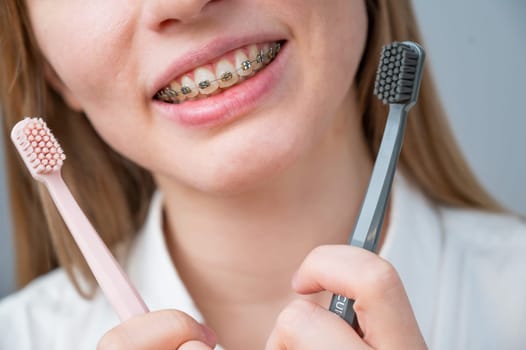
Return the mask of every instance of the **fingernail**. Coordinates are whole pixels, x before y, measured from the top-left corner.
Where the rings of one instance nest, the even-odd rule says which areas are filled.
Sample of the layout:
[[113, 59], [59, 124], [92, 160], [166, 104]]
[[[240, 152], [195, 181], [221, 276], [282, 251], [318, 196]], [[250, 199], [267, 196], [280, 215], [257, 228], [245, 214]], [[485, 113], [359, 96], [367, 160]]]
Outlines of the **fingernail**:
[[207, 344], [214, 348], [217, 342], [217, 336], [213, 330], [204, 324], [201, 324], [206, 340]]

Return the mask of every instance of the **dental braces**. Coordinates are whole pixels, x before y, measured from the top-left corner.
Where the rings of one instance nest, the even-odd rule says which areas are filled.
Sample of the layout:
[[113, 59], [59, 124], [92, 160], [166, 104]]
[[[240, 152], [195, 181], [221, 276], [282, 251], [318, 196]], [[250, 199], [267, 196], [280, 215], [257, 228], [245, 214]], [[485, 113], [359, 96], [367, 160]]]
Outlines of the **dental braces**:
[[[182, 102], [177, 97], [188, 95], [197, 89], [200, 94], [199, 89], [206, 89], [214, 83], [221, 81], [226, 82], [230, 81], [233, 77], [233, 72], [226, 71], [222, 74], [220, 78], [213, 80], [205, 80], [200, 82], [196, 85], [190, 86], [182, 86], [180, 90], [176, 90], [168, 86], [159, 91], [155, 96], [155, 98], [164, 102], [173, 103], [178, 103]], [[233, 71], [242, 78], [245, 77], [238, 73], [240, 73], [251, 69], [253, 64], [257, 63], [261, 63], [262, 65], [259, 70], [270, 63], [274, 59], [281, 48], [281, 44], [278, 42], [270, 46], [270, 47], [266, 53], [262, 49], [256, 56], [256, 60], [246, 60], [241, 63], [241, 66]]]

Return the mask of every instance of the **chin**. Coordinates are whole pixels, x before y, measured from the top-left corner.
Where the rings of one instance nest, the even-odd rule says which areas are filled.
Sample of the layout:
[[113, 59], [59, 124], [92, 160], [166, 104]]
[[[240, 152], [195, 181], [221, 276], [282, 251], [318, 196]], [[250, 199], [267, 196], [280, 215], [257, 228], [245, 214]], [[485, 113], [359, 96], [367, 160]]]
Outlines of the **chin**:
[[193, 167], [193, 171], [180, 174], [179, 179], [187, 186], [207, 194], [216, 195], [237, 195], [257, 191], [275, 181], [289, 168], [294, 164], [298, 157], [298, 149], [289, 146], [280, 148], [261, 147], [257, 150], [250, 148], [235, 152], [227, 152], [222, 155], [217, 153], [214, 157], [205, 157]]
[[210, 171], [207, 169], [197, 176], [192, 179], [194, 187], [202, 192], [215, 195], [239, 195], [256, 191], [264, 187], [277, 178], [287, 167], [287, 162], [283, 160], [279, 161], [263, 161], [240, 164], [232, 164], [226, 165], [219, 171]]

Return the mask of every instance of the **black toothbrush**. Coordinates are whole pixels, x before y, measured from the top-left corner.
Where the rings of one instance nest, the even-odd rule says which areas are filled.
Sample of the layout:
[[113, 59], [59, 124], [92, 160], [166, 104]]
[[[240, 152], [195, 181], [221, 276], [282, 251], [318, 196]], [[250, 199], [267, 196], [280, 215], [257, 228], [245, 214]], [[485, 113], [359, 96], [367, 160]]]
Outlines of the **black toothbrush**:
[[[369, 184], [360, 212], [349, 241], [350, 245], [376, 252], [389, 196], [396, 168], [402, 145], [408, 110], [416, 104], [421, 84], [425, 52], [421, 46], [414, 42], [406, 41], [404, 42], [394, 42], [383, 47], [375, 83], [374, 94], [385, 104], [389, 104], [389, 114], [380, 147]], [[360, 329], [353, 308], [354, 301], [344, 296], [333, 294], [329, 310], [337, 314], [356, 329]]]

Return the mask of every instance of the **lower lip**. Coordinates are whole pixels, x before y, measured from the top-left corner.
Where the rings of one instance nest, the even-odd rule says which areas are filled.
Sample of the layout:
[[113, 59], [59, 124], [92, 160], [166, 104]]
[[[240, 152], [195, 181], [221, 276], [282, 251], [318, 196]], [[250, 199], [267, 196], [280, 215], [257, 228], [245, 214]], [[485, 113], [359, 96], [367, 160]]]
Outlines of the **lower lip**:
[[288, 53], [288, 43], [286, 43], [272, 62], [256, 74], [243, 82], [220, 93], [200, 100], [186, 101], [180, 104], [171, 104], [163, 102], [157, 100], [153, 100], [155, 108], [160, 111], [161, 116], [174, 120], [185, 126], [213, 126], [231, 121], [238, 118], [253, 109], [264, 100], [271, 91], [274, 90], [277, 83], [284, 75]]

